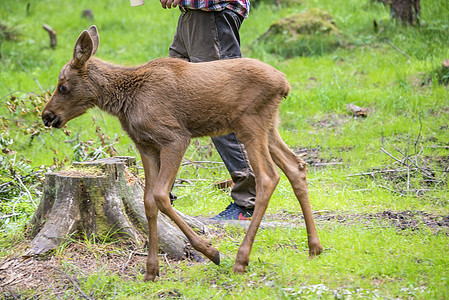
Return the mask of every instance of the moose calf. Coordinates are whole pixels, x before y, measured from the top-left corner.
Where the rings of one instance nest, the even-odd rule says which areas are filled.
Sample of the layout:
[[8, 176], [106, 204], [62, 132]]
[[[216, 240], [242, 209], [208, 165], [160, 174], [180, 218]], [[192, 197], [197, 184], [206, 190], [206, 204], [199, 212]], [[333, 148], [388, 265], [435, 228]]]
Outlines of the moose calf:
[[91, 26], [88, 30], [83, 31], [76, 42], [72, 58], [61, 70], [56, 90], [42, 111], [42, 119], [46, 126], [61, 128], [70, 120], [81, 115], [94, 105], [118, 118], [123, 128], [134, 142], [140, 154], [145, 174], [144, 206], [149, 228], [149, 249], [144, 280], [154, 281], [159, 272], [158, 257], [157, 214], [159, 210], [175, 222], [189, 240], [194, 249], [202, 253], [216, 264], [220, 263], [219, 251], [197, 235], [175, 212], [170, 204], [169, 194], [184, 154], [192, 138], [204, 136], [216, 136], [235, 132], [246, 148], [249, 160], [256, 177], [256, 203], [252, 220], [238, 252], [233, 269], [234, 273], [243, 273], [248, 263], [255, 236], [279, 177], [275, 164], [286, 174], [303, 211], [308, 237], [309, 255], [319, 255], [322, 249], [315, 226], [310, 206], [306, 181], [306, 164], [289, 149], [276, 129], [279, 105], [282, 99], [289, 93], [290, 87], [284, 75], [273, 67], [254, 59], [242, 58], [201, 63], [191, 63], [180, 59], [168, 58], [157, 59], [136, 67], [125, 67], [111, 64], [93, 57], [99, 47], [99, 36], [96, 26]]

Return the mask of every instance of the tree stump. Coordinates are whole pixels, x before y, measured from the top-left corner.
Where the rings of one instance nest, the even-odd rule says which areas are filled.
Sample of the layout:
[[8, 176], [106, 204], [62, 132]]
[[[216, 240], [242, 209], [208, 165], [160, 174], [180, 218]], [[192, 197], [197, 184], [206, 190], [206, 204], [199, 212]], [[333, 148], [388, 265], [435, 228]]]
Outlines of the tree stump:
[[[32, 239], [28, 255], [41, 255], [55, 249], [70, 236], [84, 234], [89, 238], [93, 237], [101, 239], [108, 238], [120, 239], [140, 243], [147, 240], [148, 227], [143, 204], [143, 189], [137, 176], [136, 160], [132, 157], [115, 157], [95, 161], [74, 163], [71, 169], [54, 173], [46, 173], [45, 178], [43, 195], [38, 208], [28, 225], [28, 231]], [[170, 257], [177, 260], [187, 257], [197, 257], [187, 246], [187, 240], [183, 233], [164, 216], [159, 214], [158, 219], [159, 249]], [[200, 222], [193, 218], [178, 212], [186, 221], [189, 225], [206, 234], [208, 229]]]

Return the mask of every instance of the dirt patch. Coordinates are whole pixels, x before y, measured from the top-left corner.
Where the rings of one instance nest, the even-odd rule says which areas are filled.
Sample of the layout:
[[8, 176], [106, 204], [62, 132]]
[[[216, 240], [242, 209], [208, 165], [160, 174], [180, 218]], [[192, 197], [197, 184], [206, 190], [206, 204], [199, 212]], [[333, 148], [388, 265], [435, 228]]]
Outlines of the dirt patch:
[[[433, 164], [443, 172], [449, 172], [449, 155], [445, 155], [447, 156], [425, 156], [423, 159], [424, 163], [427, 165]], [[444, 147], [446, 146], [441, 146]]]
[[[322, 212], [314, 212], [314, 217], [317, 224], [327, 224], [331, 222], [344, 223], [348, 225], [348, 226], [360, 224], [370, 227], [381, 225], [382, 226], [392, 226], [400, 230], [418, 230], [424, 227], [431, 229], [435, 233], [439, 233], [441, 232], [449, 235], [449, 215], [439, 215], [428, 213], [421, 211], [396, 211], [389, 210], [370, 214], [368, 214], [322, 211]], [[295, 214], [281, 213], [279, 214], [271, 214], [265, 216], [266, 221], [270, 222], [270, 221], [294, 223], [302, 222], [303, 218], [301, 213]]]
[[374, 214], [367, 215], [370, 218], [385, 221], [401, 230], [408, 230], [406, 229], [417, 230], [421, 226], [426, 226], [433, 230], [438, 232], [443, 229], [449, 229], [449, 215], [433, 215], [425, 212], [419, 211], [385, 211]]
[[22, 299], [27, 297], [26, 293], [31, 293], [37, 300], [43, 295], [47, 298], [66, 298], [68, 290], [72, 290], [74, 295], [69, 295], [68, 299], [74, 299], [90, 297], [89, 292], [83, 291], [80, 287], [87, 276], [94, 274], [105, 275], [119, 274], [124, 280], [135, 279], [139, 272], [143, 272], [146, 254], [136, 250], [131, 246], [123, 244], [96, 245], [92, 244], [81, 244], [71, 243], [58, 255], [50, 256], [46, 259], [38, 259], [31, 257], [17, 256], [9, 257], [0, 262], [0, 293], [7, 299]]
[[321, 152], [321, 148], [319, 147], [315, 147], [317, 148], [298, 148], [294, 150], [295, 154], [296, 154], [304, 160], [308, 165], [308, 166], [317, 167], [323, 167], [337, 165], [342, 165], [343, 163], [341, 159], [337, 158], [323, 158]]
[[337, 114], [331, 113], [333, 114], [327, 114], [323, 116], [317, 116], [309, 119], [309, 124], [318, 129], [327, 128], [334, 128], [341, 127], [355, 118], [351, 115], [347, 114]]

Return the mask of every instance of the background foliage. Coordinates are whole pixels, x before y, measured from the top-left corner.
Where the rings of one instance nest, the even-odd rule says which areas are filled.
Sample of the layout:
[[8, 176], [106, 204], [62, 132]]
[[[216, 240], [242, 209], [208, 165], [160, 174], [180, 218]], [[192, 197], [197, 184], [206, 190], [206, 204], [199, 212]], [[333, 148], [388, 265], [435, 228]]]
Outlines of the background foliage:
[[[445, 0], [422, 1], [421, 27], [402, 26], [390, 21], [388, 8], [374, 1], [305, 0], [284, 2], [254, 1], [253, 9], [241, 29], [243, 56], [258, 58], [274, 66], [286, 74], [292, 86], [291, 95], [282, 103], [280, 131], [287, 143], [309, 163], [309, 183], [312, 205], [326, 252], [318, 259], [308, 260], [305, 229], [297, 228], [263, 230], [258, 234], [247, 275], [237, 276], [230, 273], [232, 260], [245, 232], [234, 228], [218, 230], [209, 239], [231, 259], [219, 267], [187, 261], [166, 263], [161, 257], [162, 278], [154, 284], [140, 283], [144, 260], [141, 256], [124, 276], [119, 267], [110, 266], [104, 257], [115, 257], [123, 264], [129, 258], [129, 251], [113, 244], [98, 244], [87, 240], [74, 246], [64, 246], [56, 257], [60, 269], [77, 280], [80, 289], [94, 298], [287, 298], [443, 298], [449, 293], [448, 220], [449, 123], [448, 74], [441, 66], [442, 61], [449, 58], [449, 3]], [[101, 41], [97, 57], [120, 64], [134, 65], [166, 55], [176, 28], [178, 9], [163, 11], [156, 0], [132, 9], [127, 1], [21, 1], [6, 0], [0, 2], [0, 149], [0, 254], [7, 258], [26, 245], [22, 228], [39, 203], [43, 173], [63, 168], [72, 162], [120, 154], [137, 156], [136, 150], [116, 120], [96, 109], [69, 123], [67, 129], [50, 131], [42, 126], [39, 113], [56, 85], [59, 71], [72, 55], [74, 42], [81, 31], [96, 23]], [[228, 195], [211, 187], [212, 183], [228, 176], [209, 140], [204, 138], [192, 142], [178, 176], [175, 207], [191, 215], [211, 216], [221, 211], [230, 201]], [[309, 34], [315, 44], [302, 43], [312, 51], [298, 56], [294, 46], [286, 58], [282, 50], [286, 39], [279, 39], [274, 46], [261, 38], [278, 19], [304, 13], [316, 8], [329, 12], [339, 33], [331, 38], [334, 46], [321, 52], [319, 46], [328, 42], [328, 36]], [[270, 203], [266, 219], [303, 223], [298, 214], [299, 206], [284, 176]], [[56, 298], [78, 298], [79, 290], [70, 282], [56, 291], [50, 289], [39, 293]], [[92, 272], [83, 272], [66, 256], [79, 252], [94, 266]], [[368, 118], [354, 118], [347, 108], [349, 102], [368, 109]], [[45, 22], [57, 31], [58, 44], [55, 49], [50, 48], [48, 34], [41, 28]], [[20, 295], [33, 297], [33, 292], [23, 289], [7, 295]], [[93, 19], [82, 15], [87, 8], [93, 12]]]

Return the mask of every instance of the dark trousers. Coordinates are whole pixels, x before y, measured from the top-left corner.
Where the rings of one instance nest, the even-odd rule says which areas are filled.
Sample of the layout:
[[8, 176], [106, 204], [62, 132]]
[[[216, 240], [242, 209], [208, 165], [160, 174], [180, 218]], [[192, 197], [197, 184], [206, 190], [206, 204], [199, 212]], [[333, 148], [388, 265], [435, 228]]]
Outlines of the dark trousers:
[[[217, 12], [209, 12], [197, 10], [189, 10], [181, 9], [182, 13], [179, 19], [176, 33], [172, 44], [169, 50], [169, 56], [180, 58], [193, 62], [204, 62], [222, 59], [228, 59], [241, 57], [239, 31], [243, 18], [237, 14], [227, 9]], [[231, 196], [237, 205], [247, 208], [253, 208], [255, 204], [255, 178], [248, 159], [244, 145], [240, 142], [235, 134], [231, 134], [212, 138], [214, 144], [233, 180], [235, 184], [231, 191]]]

